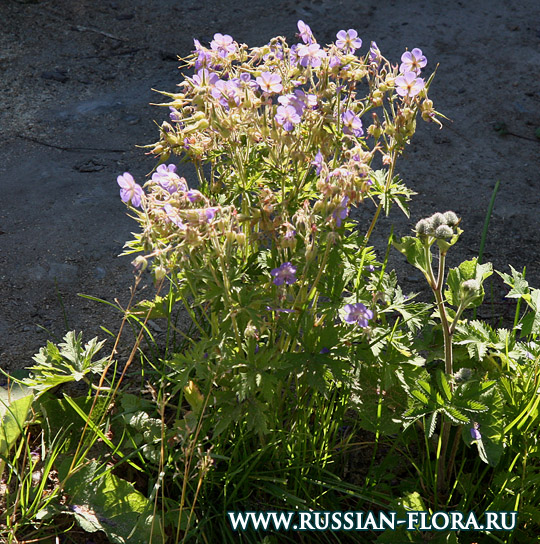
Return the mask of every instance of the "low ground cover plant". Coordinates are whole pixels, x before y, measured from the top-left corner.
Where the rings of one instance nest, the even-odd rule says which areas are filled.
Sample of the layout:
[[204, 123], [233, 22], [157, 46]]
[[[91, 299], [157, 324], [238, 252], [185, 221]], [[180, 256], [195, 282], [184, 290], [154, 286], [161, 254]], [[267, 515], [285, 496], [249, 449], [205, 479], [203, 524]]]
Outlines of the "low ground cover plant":
[[[538, 480], [539, 290], [529, 287], [524, 273], [500, 274], [517, 303], [513, 328], [503, 328], [475, 318], [474, 309], [482, 303], [492, 266], [475, 258], [447, 271], [446, 258], [461, 234], [461, 219], [451, 210], [418, 221], [412, 233], [376, 250], [368, 244], [381, 213], [396, 205], [404, 212], [413, 193], [396, 173], [397, 161], [415, 132], [417, 119], [441, 124], [428, 94], [434, 75], [426, 76], [427, 60], [419, 48], [404, 52], [398, 65], [386, 60], [374, 41], [366, 48], [354, 29], [341, 30], [332, 44], [321, 47], [308, 25], [299, 20], [297, 44], [278, 36], [262, 47], [251, 48], [219, 33], [207, 46], [196, 40], [194, 52], [183, 61], [185, 74], [178, 93], [165, 92], [168, 120], [160, 124], [159, 141], [147, 147], [159, 163], [144, 183], [127, 171], [118, 177], [120, 196], [141, 228], [126, 245], [137, 273], [136, 286], [149, 270], [155, 279], [156, 296], [122, 308], [122, 327], [131, 325], [138, 338], [127, 361], [113, 361], [120, 333], [109, 357], [97, 358], [104, 344], [70, 331], [61, 344], [44, 346], [24, 377], [11, 376], [2, 401], [0, 526], [9, 542], [54, 537], [78, 543], [85, 533], [99, 534], [111, 542], [347, 542], [534, 542], [539, 516]], [[317, 532], [233, 531], [227, 512], [298, 511], [476, 511], [519, 511], [519, 524], [511, 531], [470, 530], [431, 532], [421, 530], [346, 532], [332, 530], [327, 519]], [[397, 250], [422, 272], [433, 295], [433, 303], [422, 302], [401, 290], [396, 272], [387, 268], [388, 252]], [[199, 182], [190, 184], [181, 174], [183, 162], [193, 163]], [[163, 321], [165, 338], [156, 339], [149, 322]], [[373, 211], [369, 221], [358, 219], [358, 207]]]

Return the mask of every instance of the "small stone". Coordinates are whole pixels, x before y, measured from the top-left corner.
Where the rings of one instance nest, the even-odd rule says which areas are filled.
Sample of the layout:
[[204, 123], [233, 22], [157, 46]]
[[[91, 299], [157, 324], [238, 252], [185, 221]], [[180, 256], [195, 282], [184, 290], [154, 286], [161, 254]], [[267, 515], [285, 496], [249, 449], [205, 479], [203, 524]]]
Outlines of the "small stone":
[[106, 269], [100, 266], [97, 266], [95, 269], [95, 275], [97, 279], [104, 279], [106, 275]]
[[58, 81], [56, 82], [64, 83], [68, 81], [69, 79], [65, 70], [52, 70], [50, 71], [45, 71], [41, 73], [41, 78], [49, 80]]
[[134, 13], [130, 12], [125, 13], [117, 14], [116, 19], [120, 21], [133, 19], [134, 17]]
[[130, 125], [134, 125], [139, 123], [140, 122], [140, 118], [138, 116], [132, 115], [126, 115], [124, 118], [125, 122]]

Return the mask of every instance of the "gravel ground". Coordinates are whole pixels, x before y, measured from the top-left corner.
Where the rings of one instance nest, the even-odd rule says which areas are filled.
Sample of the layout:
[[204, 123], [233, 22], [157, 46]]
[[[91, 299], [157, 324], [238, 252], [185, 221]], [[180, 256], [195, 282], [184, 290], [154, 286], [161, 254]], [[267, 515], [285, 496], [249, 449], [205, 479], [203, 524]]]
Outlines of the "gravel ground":
[[[540, 123], [540, 5], [537, 1], [479, 0], [473, 2], [411, 1], [278, 1], [122, 0], [96, 2], [92, 0], [1, 0], [0, 5], [0, 94], [0, 143], [3, 159], [0, 166], [0, 368], [9, 371], [27, 366], [46, 339], [59, 339], [67, 329], [83, 330], [86, 338], [106, 336], [101, 327], [117, 332], [120, 313], [109, 306], [78, 297], [79, 292], [126, 305], [133, 280], [129, 259], [117, 257], [136, 224], [127, 216], [118, 195], [116, 175], [128, 170], [141, 180], [155, 164], [138, 146], [156, 141], [158, 124], [167, 112], [149, 104], [161, 99], [151, 88], [172, 91], [180, 80], [177, 57], [189, 54], [194, 36], [207, 43], [216, 31], [231, 34], [237, 41], [260, 46], [279, 33], [293, 41], [298, 18], [310, 24], [320, 43], [330, 43], [340, 29], [355, 28], [364, 42], [361, 54], [374, 39], [385, 56], [398, 62], [403, 50], [420, 47], [428, 59], [428, 74], [439, 64], [430, 95], [437, 109], [451, 119], [443, 130], [420, 122], [417, 134], [397, 170], [418, 194], [412, 202], [410, 221], [396, 211], [378, 226], [374, 241], [382, 246], [390, 225], [403, 236], [420, 217], [452, 208], [461, 216], [465, 234], [450, 259], [451, 265], [477, 254], [484, 217], [495, 182], [501, 179], [485, 254], [500, 269], [527, 267], [527, 276], [533, 284], [540, 285], [539, 212], [538, 198], [540, 141], [535, 135]], [[424, 289], [420, 276], [405, 266], [397, 252], [392, 261], [414, 289]], [[504, 122], [509, 133], [501, 137], [493, 127]], [[502, 299], [501, 284], [494, 282], [494, 301]], [[368, 218], [371, 209], [359, 211]]]

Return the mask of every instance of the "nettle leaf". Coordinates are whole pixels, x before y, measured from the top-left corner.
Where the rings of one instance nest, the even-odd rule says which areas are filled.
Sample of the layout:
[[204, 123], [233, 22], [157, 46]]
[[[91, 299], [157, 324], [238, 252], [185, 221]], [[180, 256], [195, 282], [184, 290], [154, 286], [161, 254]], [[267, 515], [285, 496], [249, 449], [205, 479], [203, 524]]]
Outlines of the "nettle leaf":
[[404, 255], [409, 263], [427, 275], [428, 271], [429, 265], [426, 259], [426, 253], [423, 242], [415, 237], [407, 236], [402, 238], [399, 242], [393, 241], [394, 247]]
[[511, 287], [511, 289], [505, 298], [523, 298], [524, 296], [529, 294], [529, 287], [528, 283], [525, 279], [523, 274], [517, 271], [510, 265], [512, 276], [501, 272], [497, 271], [497, 273], [503, 280], [505, 284]]
[[418, 400], [425, 405], [428, 405], [429, 401], [428, 397], [423, 393], [416, 389], [410, 392], [411, 396]]
[[540, 333], [540, 290], [534, 288], [531, 292], [528, 300], [524, 297], [532, 311], [532, 312], [526, 314], [522, 321], [522, 332], [523, 336], [535, 335]]

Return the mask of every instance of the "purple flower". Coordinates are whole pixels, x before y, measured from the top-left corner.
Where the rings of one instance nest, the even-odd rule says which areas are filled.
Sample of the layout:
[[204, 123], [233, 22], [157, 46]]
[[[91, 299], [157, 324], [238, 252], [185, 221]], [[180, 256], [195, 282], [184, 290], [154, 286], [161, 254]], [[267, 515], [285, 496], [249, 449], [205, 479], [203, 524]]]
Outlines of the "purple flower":
[[356, 323], [363, 328], [367, 328], [369, 325], [369, 320], [373, 318], [373, 312], [367, 308], [364, 304], [360, 303], [353, 304], [349, 304], [345, 305], [344, 310], [345, 313], [342, 319], [347, 323], [352, 324]]
[[239, 78], [243, 85], [250, 87], [252, 90], [256, 91], [259, 87], [255, 80], [252, 79], [250, 74], [246, 73], [242, 73]]
[[202, 211], [203, 219], [208, 223], [210, 223], [215, 217], [216, 213], [219, 209], [216, 207], [211, 207], [207, 208]]
[[182, 221], [177, 212], [172, 206], [171, 204], [167, 203], [163, 208], [164, 212], [165, 210], [167, 220], [170, 221], [183, 230], [186, 230], [186, 225]]
[[421, 73], [421, 69], [426, 66], [427, 60], [425, 56], [423, 56], [422, 51], [418, 48], [414, 48], [411, 52], [407, 51], [401, 57], [402, 64], [400, 66], [400, 72], [404, 74], [408, 72], [412, 72], [418, 75]]
[[341, 227], [342, 220], [348, 216], [349, 212], [348, 201], [349, 203], [349, 196], [344, 196], [339, 206], [334, 210], [333, 214], [332, 214], [335, 220], [337, 227]]
[[298, 35], [302, 40], [306, 44], [311, 44], [315, 42], [314, 37], [310, 27], [301, 20], [297, 21], [297, 27], [299, 31]]
[[278, 286], [285, 284], [290, 285], [296, 282], [295, 273], [296, 275], [297, 268], [293, 266], [291, 262], [285, 262], [278, 268], [272, 270], [271, 274], [274, 278], [273, 283]]
[[321, 172], [324, 162], [324, 158], [320, 150], [319, 150], [311, 164], [315, 166], [316, 168], [316, 173], [318, 176]]
[[349, 31], [342, 30], [337, 33], [336, 45], [339, 49], [343, 50], [347, 53], [354, 53], [356, 49], [360, 48], [362, 44], [362, 40], [358, 36], [357, 30], [351, 29], [347, 30]]
[[180, 178], [176, 173], [176, 165], [172, 164], [167, 165], [163, 164], [158, 166], [151, 178], [153, 182], [158, 184], [172, 194], [180, 190], [184, 191], [187, 190], [187, 185], [184, 178]]
[[125, 174], [117, 176], [117, 184], [121, 187], [120, 194], [122, 201], [126, 203], [131, 203], [132, 206], [137, 207], [141, 206], [141, 200], [144, 195], [144, 191], [134, 180], [131, 174], [127, 172], [123, 173]]
[[420, 78], [416, 78], [416, 72], [406, 72], [406, 73], [395, 78], [396, 91], [399, 96], [406, 97], [413, 97], [417, 95], [424, 87], [424, 80]]
[[281, 83], [281, 78], [278, 74], [274, 74], [270, 72], [263, 72], [260, 76], [256, 78], [256, 81], [263, 92], [271, 94], [272, 93], [278, 93], [282, 91], [283, 87]]
[[213, 39], [210, 44], [212, 50], [218, 52], [219, 56], [223, 58], [227, 58], [228, 56], [236, 51], [236, 47], [233, 42], [233, 38], [229, 35], [223, 35], [220, 33], [216, 33]]
[[316, 95], [310, 94], [306, 94], [303, 90], [297, 89], [292, 93], [278, 97], [278, 102], [283, 106], [292, 106], [300, 117], [302, 116], [305, 108], [309, 106], [313, 108], [317, 105], [317, 99]]
[[279, 106], [276, 113], [275, 117], [275, 121], [287, 131], [291, 131], [294, 129], [294, 125], [300, 123], [301, 119], [296, 110], [293, 106], [289, 105], [290, 106]]
[[299, 60], [297, 51], [298, 51], [299, 44], [295, 44], [290, 47], [290, 62], [291, 66], [295, 66], [298, 62], [298, 60]]
[[370, 62], [371, 64], [375, 64], [377, 66], [379, 65], [381, 60], [381, 56], [380, 51], [376, 43], [377, 42], [372, 41], [370, 47], [369, 56]]
[[193, 76], [192, 80], [198, 88], [199, 87], [208, 86], [212, 87], [219, 80], [219, 76], [214, 72], [210, 72], [207, 68], [202, 68]]
[[329, 67], [332, 69], [340, 67], [342, 64], [342, 62], [339, 56], [335, 55], [334, 55], [330, 57], [329, 62]]
[[347, 110], [342, 114], [343, 132], [345, 134], [351, 134], [357, 137], [361, 137], [364, 133], [361, 119], [351, 110]]
[[195, 63], [195, 69], [198, 70], [204, 67], [210, 66], [211, 62], [211, 55], [208, 50], [206, 50], [200, 43], [198, 39], [194, 39], [195, 51], [197, 54], [197, 59]]
[[175, 108], [171, 106], [169, 108], [170, 112], [169, 117], [170, 115], [170, 120], [173, 122], [181, 122], [182, 120], [182, 116], [180, 112]]
[[235, 103], [237, 106], [240, 105], [243, 95], [243, 91], [240, 85], [240, 79], [235, 79], [228, 81], [218, 80], [215, 84], [211, 91], [212, 96], [218, 100], [221, 105], [228, 109], [231, 101]]
[[326, 57], [325, 51], [321, 49], [320, 44], [312, 43], [308, 45], [299, 45], [297, 50], [297, 54], [299, 58], [299, 62], [301, 66], [305, 67], [309, 66], [314, 67], [319, 67], [322, 63], [322, 59]]
[[197, 190], [188, 190], [187, 192], [187, 196], [188, 200], [192, 203], [194, 203], [202, 199], [203, 195]]
[[474, 440], [481, 440], [482, 436], [479, 430], [479, 424], [475, 422], [470, 430], [471, 436], [473, 439]]

